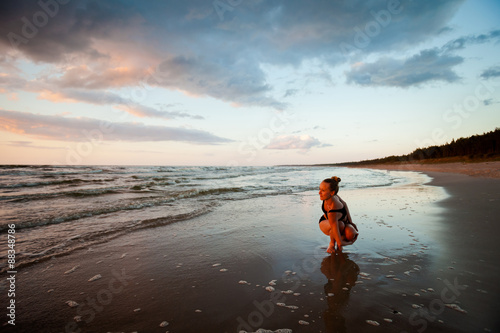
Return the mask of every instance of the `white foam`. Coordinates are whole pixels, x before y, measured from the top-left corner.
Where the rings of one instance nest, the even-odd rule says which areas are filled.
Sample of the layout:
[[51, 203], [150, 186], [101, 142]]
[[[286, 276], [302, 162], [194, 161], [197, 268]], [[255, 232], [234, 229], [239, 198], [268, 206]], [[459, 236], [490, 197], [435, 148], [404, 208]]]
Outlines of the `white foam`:
[[371, 320], [366, 320], [366, 324], [367, 323], [373, 326], [380, 326], [380, 325], [377, 321]]
[[77, 265], [75, 266], [69, 270], [65, 271], [64, 274], [69, 274], [75, 271], [79, 266], [80, 265]]
[[455, 304], [445, 304], [446, 307], [450, 308], [462, 313], [466, 314], [467, 312], [466, 310], [462, 309], [459, 305]]
[[88, 282], [92, 282], [100, 279], [103, 277], [99, 274], [98, 274], [94, 276], [88, 280]]

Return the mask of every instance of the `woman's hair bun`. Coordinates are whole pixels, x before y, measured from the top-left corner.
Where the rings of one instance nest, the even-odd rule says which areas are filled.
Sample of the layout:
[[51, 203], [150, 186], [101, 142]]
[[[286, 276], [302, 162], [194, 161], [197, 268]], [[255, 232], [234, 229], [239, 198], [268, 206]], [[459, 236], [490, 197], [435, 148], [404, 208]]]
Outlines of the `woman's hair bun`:
[[337, 183], [341, 181], [341, 178], [336, 176], [331, 177], [333, 180], [337, 182]]

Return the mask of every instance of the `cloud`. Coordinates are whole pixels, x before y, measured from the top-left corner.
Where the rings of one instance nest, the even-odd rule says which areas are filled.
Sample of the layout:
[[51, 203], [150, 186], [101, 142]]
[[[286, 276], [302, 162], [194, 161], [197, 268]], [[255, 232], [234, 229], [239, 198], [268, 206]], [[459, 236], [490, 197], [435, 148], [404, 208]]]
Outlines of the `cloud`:
[[500, 104], [500, 102], [497, 101], [491, 98], [489, 99], [483, 100], [483, 104], [486, 106], [489, 106], [495, 104]]
[[182, 118], [203, 119], [203, 117], [196, 115], [191, 115], [187, 113], [178, 111], [173, 111], [159, 110], [155, 108], [139, 104], [130, 99], [122, 97], [119, 95], [114, 93], [103, 91], [96, 91], [81, 89], [64, 89], [57, 93], [51, 93], [41, 94], [41, 97], [57, 102], [58, 101], [65, 101], [84, 102], [97, 105], [114, 105], [116, 109], [118, 109], [140, 118], [147, 117], [169, 119]]
[[466, 45], [473, 44], [482, 44], [494, 41], [495, 40], [500, 41], [500, 30], [494, 30], [486, 34], [474, 35], [464, 36], [456, 39], [449, 42], [443, 46], [443, 50], [448, 51], [452, 51], [464, 49]]
[[32, 146], [33, 142], [31, 141], [8, 141], [10, 142], [6, 143], [7, 145], [19, 147], [25, 147]]
[[321, 147], [332, 146], [328, 144], [323, 144], [317, 139], [308, 135], [282, 135], [274, 138], [265, 148], [266, 149], [288, 150], [293, 149], [308, 150], [314, 147]]
[[465, 60], [461, 57], [444, 54], [436, 48], [422, 51], [412, 57], [405, 60], [384, 57], [372, 63], [363, 63], [354, 65], [350, 71], [346, 72], [347, 82], [358, 84], [364, 86], [377, 86], [406, 87], [418, 85], [433, 81], [455, 82], [461, 78], [452, 70], [454, 66], [460, 64]]
[[287, 89], [283, 97], [286, 98], [286, 97], [290, 97], [295, 95], [300, 91], [297, 89]]
[[[290, 0], [227, 2], [230, 9], [219, 16], [212, 1], [198, 0], [184, 1], [124, 0], [94, 1], [74, 0], [63, 5], [53, 2], [4, 1], [0, 6], [0, 35], [8, 37], [0, 39], [0, 52], [18, 57], [24, 56], [34, 62], [52, 64], [64, 72], [52, 81], [71, 89], [104, 89], [140, 86], [149, 68], [158, 68], [159, 81], [150, 80], [149, 84], [182, 91], [194, 96], [210, 96], [236, 105], [255, 106], [284, 109], [287, 105], [268, 82], [262, 65], [285, 66], [299, 66], [309, 60], [318, 60], [334, 66], [350, 60], [340, 45], [353, 45], [356, 50], [355, 55], [364, 57], [374, 52], [406, 49], [442, 33], [464, 0], [419, 1], [403, 0], [391, 14], [386, 0], [359, 1], [354, 5], [348, 1], [312, 1]], [[356, 44], [357, 33], [378, 24], [377, 34], [370, 33], [369, 40], [361, 45]], [[57, 4], [49, 9], [39, 3]]]
[[174, 111], [169, 111], [159, 110], [146, 106], [135, 104], [125, 104], [116, 106], [116, 108], [124, 111], [128, 113], [141, 118], [144, 117], [154, 117], [166, 119], [182, 118], [201, 119], [205, 119], [201, 116], [193, 115], [188, 114], [184, 112]]
[[[453, 71], [454, 67], [464, 62], [464, 58], [459, 56], [453, 55], [453, 52], [464, 49], [467, 45], [488, 43], [496, 40], [500, 40], [500, 30], [493, 30], [487, 34], [463, 36], [447, 43], [440, 48], [429, 49], [423, 50], [419, 53], [407, 59], [399, 59], [383, 57], [376, 61], [371, 63], [357, 63], [346, 73], [347, 83], [354, 83], [365, 86], [385, 86], [402, 87], [417, 86], [427, 82], [438, 81], [453, 83], [457, 81], [461, 78]], [[489, 78], [500, 74], [500, 69], [496, 67], [482, 73], [480, 77]]]
[[3, 3], [0, 18], [3, 22], [0, 27], [3, 36], [8, 38], [1, 38], [8, 50], [17, 49], [33, 60], [48, 63], [70, 62], [79, 59], [92, 60], [109, 57], [99, 50], [98, 41], [118, 39], [123, 39], [123, 33], [127, 32], [132, 39], [135, 34], [131, 34], [132, 28], [140, 26], [141, 17], [133, 12], [133, 8], [126, 6], [115, 1], [103, 2], [98, 3], [93, 1], [69, 1], [65, 4], [47, 1], [31, 1], [22, 3], [18, 2]]
[[201, 130], [148, 125], [137, 123], [120, 123], [116, 122], [112, 123], [90, 118], [71, 118], [59, 116], [40, 115], [24, 112], [12, 111], [8, 111], [0, 109], [0, 130], [6, 131], [38, 139], [70, 141], [89, 141], [93, 140], [106, 141], [118, 141], [120, 140], [134, 142], [143, 141], [179, 141], [197, 144], [215, 144], [231, 142], [232, 140], [222, 138]]
[[[204, 119], [202, 116], [189, 114], [184, 112], [177, 111], [161, 110], [134, 102], [132, 99], [123, 97], [117, 94], [103, 90], [94, 90], [82, 88], [71, 88], [71, 84], [68, 85], [48, 79], [43, 79], [28, 81], [15, 75], [4, 74], [0, 76], [0, 86], [4, 87], [5, 92], [9, 92], [22, 90], [39, 93], [39, 98], [58, 103], [59, 102], [69, 103], [80, 102], [98, 105], [112, 105], [118, 109], [140, 118], [146, 117], [168, 119], [184, 118], [199, 119]], [[164, 105], [163, 108], [170, 108], [174, 105]], [[142, 88], [141, 92], [145, 92], [146, 88]]]
[[16, 75], [12, 75], [7, 73], [0, 73], [0, 85], [5, 91], [9, 91], [12, 92], [16, 90], [22, 90], [26, 88], [28, 83], [28, 81], [27, 80]]
[[495, 66], [485, 70], [481, 73], [480, 77], [484, 79], [488, 79], [500, 77], [500, 66]]
[[174, 89], [181, 89], [195, 95], [207, 95], [222, 100], [235, 103], [236, 105], [265, 106], [283, 110], [286, 104], [280, 102], [273, 98], [267, 95], [272, 90], [269, 85], [265, 83], [265, 76], [263, 72], [255, 63], [247, 62], [243, 59], [233, 60], [228, 59], [224, 62], [218, 63], [214, 63], [202, 56], [193, 57], [177, 56], [160, 62], [157, 70], [154, 74], [155, 80], [158, 86]]
[[6, 145], [15, 147], [26, 148], [44, 149], [55, 150], [61, 149], [63, 148], [57, 147], [51, 147], [47, 146], [33, 145], [33, 142], [31, 141], [9, 141], [4, 144]]
[[83, 64], [76, 67], [71, 66], [64, 71], [61, 76], [47, 80], [49, 83], [53, 83], [58, 87], [70, 88], [93, 89], [97, 90], [100, 89], [127, 87], [134, 86], [142, 80], [148, 77], [148, 72], [144, 69], [122, 66], [106, 68], [97, 68], [93, 69]]

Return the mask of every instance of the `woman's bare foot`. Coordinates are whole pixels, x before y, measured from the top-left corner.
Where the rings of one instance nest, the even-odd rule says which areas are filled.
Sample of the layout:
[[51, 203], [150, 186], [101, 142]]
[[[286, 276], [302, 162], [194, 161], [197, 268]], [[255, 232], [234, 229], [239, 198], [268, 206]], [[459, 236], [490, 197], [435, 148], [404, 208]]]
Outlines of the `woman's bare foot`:
[[332, 253], [336, 252], [335, 251], [335, 244], [334, 242], [330, 242], [329, 246], [326, 252], [331, 254]]

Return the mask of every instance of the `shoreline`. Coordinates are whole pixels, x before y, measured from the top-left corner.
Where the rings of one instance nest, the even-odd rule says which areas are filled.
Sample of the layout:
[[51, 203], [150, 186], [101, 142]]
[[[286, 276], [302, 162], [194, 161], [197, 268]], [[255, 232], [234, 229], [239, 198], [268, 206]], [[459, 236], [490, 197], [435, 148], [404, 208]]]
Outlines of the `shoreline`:
[[371, 164], [356, 166], [345, 166], [351, 168], [376, 169], [406, 171], [431, 172], [441, 172], [461, 174], [477, 177], [496, 178], [500, 178], [500, 161], [492, 161], [490, 162], [467, 163], [463, 162], [439, 163], [428, 164], [420, 163], [383, 164]]
[[[395, 332], [421, 330], [448, 332], [494, 331], [500, 328], [496, 315], [499, 307], [498, 256], [494, 249], [498, 238], [498, 180], [440, 172], [408, 173], [414, 181], [400, 186], [343, 191], [339, 193], [347, 202], [361, 233], [356, 244], [345, 248], [344, 253], [331, 256], [325, 253], [329, 239], [318, 230], [317, 221], [322, 211], [315, 191], [234, 201], [206, 214], [182, 223], [137, 231], [119, 238], [21, 269], [17, 274], [16, 309], [16, 327], [3, 326], [6, 332], [180, 332], [216, 331], [220, 332], [255, 331], [259, 328], [274, 330], [286, 328], [296, 331], [327, 332], [340, 331]], [[68, 300], [80, 304], [73, 308]], [[455, 228], [464, 232], [449, 232]]]

